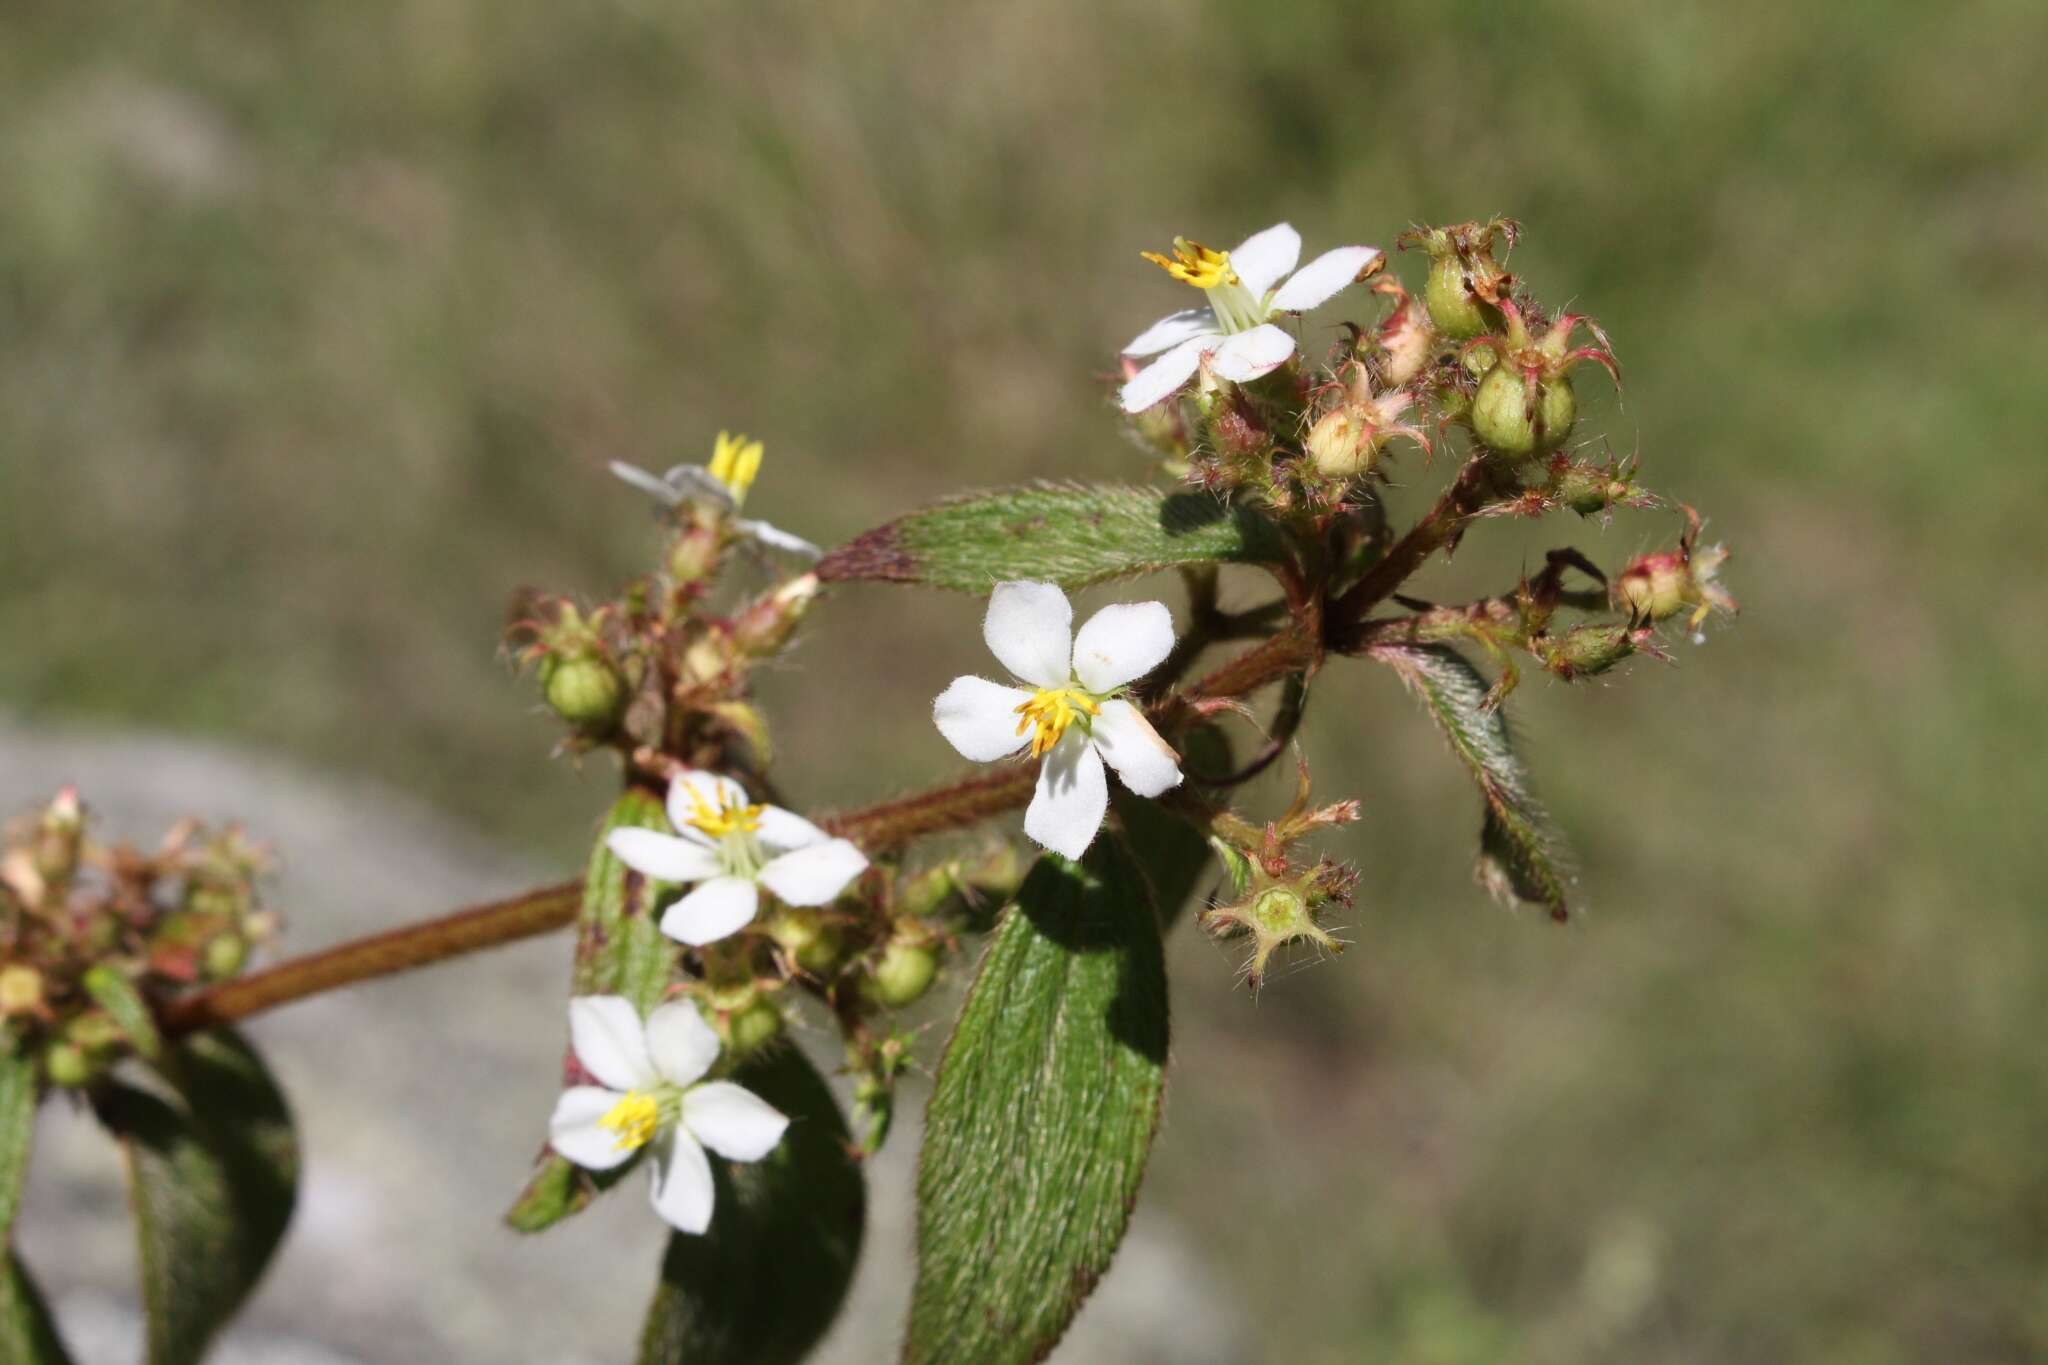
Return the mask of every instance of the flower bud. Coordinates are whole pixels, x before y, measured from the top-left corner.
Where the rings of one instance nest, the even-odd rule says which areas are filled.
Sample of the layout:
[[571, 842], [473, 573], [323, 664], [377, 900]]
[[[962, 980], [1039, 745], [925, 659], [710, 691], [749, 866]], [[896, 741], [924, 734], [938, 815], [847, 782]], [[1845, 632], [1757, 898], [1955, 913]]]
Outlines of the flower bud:
[[1425, 370], [1436, 350], [1438, 336], [1423, 302], [1408, 294], [1397, 279], [1388, 276], [1375, 283], [1373, 288], [1396, 298], [1396, 307], [1378, 327], [1376, 340], [1383, 353], [1382, 378], [1389, 387], [1397, 388], [1405, 385]]
[[1435, 327], [1449, 338], [1460, 340], [1479, 335], [1487, 330], [1488, 321], [1468, 282], [1468, 273], [1464, 262], [1454, 253], [1433, 258], [1426, 283], [1425, 293], [1428, 315]]
[[205, 946], [201, 962], [202, 971], [208, 980], [219, 981], [237, 976], [246, 963], [249, 952], [248, 940], [233, 931], [217, 935]]
[[1470, 412], [1470, 423], [1479, 440], [1491, 449], [1505, 455], [1520, 458], [1554, 449], [1564, 441], [1576, 419], [1576, 400], [1568, 376], [1535, 380], [1536, 401], [1530, 402], [1528, 382], [1516, 367], [1496, 364], [1481, 383]]
[[1494, 258], [1495, 243], [1503, 239], [1511, 247], [1519, 234], [1519, 226], [1510, 219], [1496, 219], [1485, 222], [1460, 223], [1449, 227], [1419, 229], [1402, 235], [1401, 245], [1421, 245], [1429, 251], [1431, 263], [1424, 296], [1428, 314], [1438, 331], [1452, 340], [1463, 340], [1485, 333], [1493, 322], [1492, 309], [1510, 296], [1514, 278]]
[[1684, 558], [1676, 552], [1641, 555], [1633, 560], [1614, 581], [1613, 593], [1616, 606], [1629, 611], [1639, 619], [1662, 622], [1685, 608], [1688, 580]]
[[616, 720], [625, 697], [623, 681], [609, 662], [596, 654], [577, 657], [549, 657], [542, 665], [543, 688], [547, 703], [557, 714], [583, 734], [595, 736], [608, 732]]
[[1428, 449], [1429, 442], [1420, 429], [1396, 420], [1414, 402], [1412, 394], [1399, 390], [1375, 396], [1366, 366], [1353, 362], [1345, 379], [1343, 400], [1316, 421], [1304, 441], [1304, 449], [1320, 472], [1334, 479], [1350, 479], [1371, 471], [1387, 441], [1395, 435], [1407, 435]]
[[41, 815], [37, 825], [33, 856], [35, 869], [45, 882], [60, 884], [68, 881], [76, 869], [83, 837], [84, 819], [77, 788], [68, 786], [61, 789]]
[[842, 960], [844, 949], [844, 937], [838, 926], [828, 921], [815, 909], [783, 906], [779, 908], [768, 922], [767, 931], [770, 937], [803, 972], [819, 978], [830, 976]]
[[90, 1084], [105, 1072], [105, 1066], [91, 1058], [86, 1050], [71, 1042], [56, 1041], [47, 1046], [42, 1055], [43, 1072], [51, 1084], [67, 1088], [81, 1088]]
[[1647, 628], [1633, 628], [1626, 624], [1589, 624], [1573, 628], [1562, 637], [1551, 641], [1544, 652], [1544, 665], [1549, 671], [1567, 680], [1604, 673], [1637, 652], [1650, 638]]
[[0, 1018], [40, 1012], [44, 999], [43, 976], [37, 969], [25, 963], [13, 963], [0, 968]]
[[751, 603], [733, 619], [731, 636], [734, 648], [742, 655], [758, 658], [773, 656], [786, 644], [818, 596], [821, 582], [815, 573], [806, 573], [781, 585], [771, 593]]
[[863, 992], [875, 1003], [891, 1008], [902, 1008], [922, 997], [934, 982], [939, 957], [931, 943], [922, 939], [897, 938], [887, 944], [869, 976], [863, 979]]
[[720, 557], [720, 536], [714, 526], [692, 524], [685, 526], [670, 545], [666, 557], [666, 564], [669, 576], [678, 587], [691, 587], [708, 581], [717, 573]]

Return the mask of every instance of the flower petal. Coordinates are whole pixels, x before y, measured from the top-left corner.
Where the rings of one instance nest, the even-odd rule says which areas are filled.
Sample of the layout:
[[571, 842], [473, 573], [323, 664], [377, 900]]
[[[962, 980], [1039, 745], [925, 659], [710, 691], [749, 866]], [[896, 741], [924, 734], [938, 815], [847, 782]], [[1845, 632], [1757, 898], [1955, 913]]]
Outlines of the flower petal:
[[769, 861], [758, 874], [758, 883], [792, 906], [815, 906], [827, 904], [868, 867], [868, 860], [854, 844], [844, 838], [832, 840], [787, 852]]
[[705, 1147], [734, 1161], [758, 1161], [776, 1148], [789, 1124], [788, 1118], [749, 1091], [730, 1081], [715, 1081], [695, 1086], [685, 1093], [682, 1103], [682, 1123]]
[[715, 1190], [709, 1161], [699, 1143], [679, 1127], [656, 1161], [652, 1197], [653, 1208], [661, 1218], [677, 1231], [700, 1235], [708, 1229], [713, 1209]]
[[681, 494], [670, 482], [638, 467], [621, 461], [611, 461], [608, 467], [613, 475], [629, 485], [654, 497], [667, 506], [673, 507], [681, 501]]
[[644, 1026], [634, 1004], [619, 995], [572, 997], [569, 1007], [573, 1051], [584, 1070], [606, 1087], [623, 1092], [652, 1085], [657, 1079], [647, 1052]]
[[723, 876], [704, 882], [666, 910], [660, 923], [661, 933], [690, 946], [702, 946], [730, 936], [752, 921], [758, 910], [758, 893], [752, 881], [730, 876]]
[[606, 845], [627, 867], [656, 880], [677, 883], [698, 882], [718, 874], [721, 865], [714, 852], [700, 843], [650, 829], [618, 826], [606, 835]]
[[1101, 609], [1076, 633], [1073, 658], [1074, 675], [1092, 692], [1103, 693], [1143, 676], [1165, 659], [1173, 647], [1175, 634], [1170, 610], [1160, 601], [1112, 604]]
[[709, 1069], [718, 1056], [721, 1046], [718, 1036], [702, 1017], [695, 1005], [686, 1001], [676, 1001], [657, 1006], [647, 1019], [647, 1044], [652, 1064], [663, 1080], [678, 1086], [688, 1086], [698, 1081]]
[[1230, 253], [1231, 264], [1245, 288], [1259, 300], [1294, 267], [1300, 256], [1301, 237], [1289, 224], [1281, 223], [1252, 235]]
[[1122, 354], [1135, 357], [1153, 355], [1195, 338], [1223, 334], [1214, 314], [1208, 307], [1179, 311], [1158, 321], [1123, 348]]
[[1063, 590], [1051, 583], [1013, 580], [995, 585], [984, 622], [984, 639], [991, 651], [1018, 679], [1039, 688], [1064, 687], [1069, 680], [1072, 608]]
[[1286, 361], [1296, 350], [1295, 340], [1287, 331], [1268, 323], [1224, 339], [1211, 360], [1212, 371], [1218, 377], [1235, 382], [1246, 382], [1268, 373]]
[[823, 551], [819, 546], [799, 536], [776, 527], [764, 521], [745, 519], [735, 519], [732, 524], [739, 532], [767, 548], [809, 560], [816, 560], [822, 557]]
[[1140, 710], [1127, 701], [1117, 700], [1103, 703], [1102, 712], [1093, 722], [1092, 737], [1098, 750], [1126, 787], [1139, 796], [1155, 797], [1179, 784], [1182, 779], [1177, 754], [1157, 733]]
[[593, 1086], [576, 1086], [566, 1090], [559, 1096], [549, 1123], [549, 1142], [556, 1152], [578, 1166], [591, 1170], [608, 1170], [620, 1165], [633, 1157], [638, 1149], [620, 1146], [617, 1132], [599, 1125], [598, 1121], [623, 1098], [618, 1092]]
[[1166, 352], [1126, 383], [1120, 391], [1119, 398], [1124, 411], [1133, 414], [1150, 408], [1172, 395], [1194, 375], [1200, 364], [1203, 352], [1221, 344], [1221, 334], [1207, 334], [1192, 338]]
[[1292, 276], [1275, 293], [1268, 306], [1273, 311], [1300, 312], [1319, 305], [1355, 281], [1359, 272], [1383, 254], [1378, 248], [1367, 246], [1347, 246], [1331, 250], [1317, 257]]
[[1019, 733], [1020, 716], [1017, 708], [1029, 702], [1031, 692], [971, 676], [958, 677], [933, 703], [933, 718], [938, 729], [963, 757], [976, 762], [990, 762], [1016, 752], [1027, 742], [1028, 736]]
[[1043, 846], [1074, 860], [1081, 857], [1098, 831], [1107, 808], [1107, 785], [1103, 761], [1079, 729], [1071, 730], [1045, 758], [1025, 820], [1025, 833]]
[[776, 849], [785, 850], [800, 848], [823, 842], [830, 837], [825, 831], [806, 819], [782, 808], [772, 805], [764, 805], [760, 812], [757, 833], [761, 842]]
[[671, 782], [667, 796], [667, 811], [671, 824], [681, 834], [699, 833], [690, 822], [697, 813], [699, 805], [715, 810], [727, 805], [747, 805], [752, 803], [743, 787], [731, 778], [699, 770], [684, 770]]

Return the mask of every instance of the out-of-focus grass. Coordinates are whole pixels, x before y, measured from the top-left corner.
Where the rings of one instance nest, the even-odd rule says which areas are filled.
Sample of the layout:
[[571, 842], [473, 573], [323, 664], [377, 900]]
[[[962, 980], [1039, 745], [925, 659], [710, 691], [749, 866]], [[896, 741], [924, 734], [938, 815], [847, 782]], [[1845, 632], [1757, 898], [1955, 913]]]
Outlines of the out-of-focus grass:
[[[572, 858], [602, 789], [545, 763], [550, 731], [493, 655], [497, 615], [517, 580], [592, 592], [636, 568], [650, 543], [642, 508], [600, 466], [699, 457], [721, 424], [768, 439], [761, 514], [830, 542], [935, 494], [1027, 477], [1137, 474], [1097, 384], [1116, 345], [1178, 299], [1135, 255], [1179, 230], [1222, 241], [1285, 216], [1318, 245], [1388, 240], [1410, 221], [1514, 213], [1530, 231], [1514, 262], [1545, 296], [1600, 316], [1625, 361], [1625, 406], [1587, 380], [1589, 418], [1734, 544], [1740, 626], [1610, 684], [1524, 687], [1515, 702], [1550, 799], [1581, 848], [1587, 916], [1568, 931], [1492, 911], [1465, 880], [1475, 802], [1399, 688], [1353, 664], [1325, 676], [1307, 737], [1325, 792], [1361, 791], [1368, 816], [1340, 845], [1369, 870], [1345, 958], [1279, 979], [1254, 1007], [1206, 943], [1178, 942], [1179, 1079], [1154, 1185], [1258, 1308], [1274, 1360], [2000, 1361], [2048, 1352], [2048, 979], [2032, 830], [2048, 803], [2043, 727], [2048, 395], [2037, 360], [2048, 182], [2048, 10], [2029, 4], [1802, 6], [1671, 4], [566, 6], [523, 0], [189, 7], [27, 2], [0, 15], [0, 700], [27, 713], [228, 734], [400, 781], [504, 833]], [[946, 766], [924, 699], [979, 655], [973, 603], [876, 590], [838, 596], [773, 694], [795, 787], [849, 801]], [[1609, 564], [1675, 532], [1670, 516], [1516, 529], [1432, 576], [1446, 597], [1491, 587], [1565, 537]], [[1410, 465], [1413, 506], [1444, 472]]]

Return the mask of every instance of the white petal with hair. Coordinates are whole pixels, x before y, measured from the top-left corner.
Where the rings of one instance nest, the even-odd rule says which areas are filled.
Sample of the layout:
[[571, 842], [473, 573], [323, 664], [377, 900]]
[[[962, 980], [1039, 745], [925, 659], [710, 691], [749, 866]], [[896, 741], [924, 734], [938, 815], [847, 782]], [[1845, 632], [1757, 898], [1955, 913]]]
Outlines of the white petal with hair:
[[1024, 824], [1027, 835], [1045, 847], [1070, 859], [1081, 858], [1098, 831], [1107, 810], [1108, 795], [1104, 763], [1094, 744], [1074, 730], [1044, 757]]
[[549, 1124], [549, 1144], [561, 1155], [579, 1167], [599, 1171], [611, 1169], [633, 1158], [635, 1149], [620, 1144], [617, 1133], [598, 1122], [622, 1099], [618, 1092], [594, 1086], [575, 1086], [566, 1090], [559, 1096]]
[[1367, 246], [1346, 246], [1324, 253], [1292, 275], [1273, 295], [1268, 305], [1273, 311], [1300, 312], [1319, 306], [1356, 280], [1360, 272], [1383, 254], [1379, 249]]
[[1172, 649], [1175, 637], [1171, 614], [1164, 603], [1155, 602], [1111, 604], [1100, 609], [1077, 631], [1073, 653], [1074, 674], [1091, 692], [1104, 693], [1140, 678], [1164, 661]]
[[1072, 609], [1064, 592], [1052, 583], [1016, 581], [999, 583], [992, 592], [984, 623], [984, 640], [996, 658], [1018, 678], [1037, 687], [1058, 687], [1066, 680], [1070, 666]]
[[655, 1007], [646, 1020], [647, 1047], [651, 1062], [661, 1078], [673, 1085], [688, 1086], [698, 1081], [710, 1070], [721, 1048], [719, 1038], [694, 1005], [686, 1001], [675, 1001]]
[[759, 884], [791, 906], [818, 906], [828, 904], [867, 868], [868, 861], [849, 840], [830, 839], [785, 853], [767, 863], [759, 873]]
[[1178, 757], [1135, 706], [1123, 700], [1106, 701], [1093, 726], [1093, 742], [1105, 761], [1132, 792], [1143, 797], [1157, 797], [1181, 782]]
[[659, 926], [662, 933], [689, 946], [704, 946], [729, 936], [750, 923], [758, 913], [759, 895], [753, 880], [734, 876], [721, 876], [703, 882], [671, 906], [664, 914]]
[[646, 1049], [644, 1025], [631, 1003], [620, 996], [575, 997], [570, 1003], [571, 1045], [581, 1067], [603, 1085], [613, 1090], [627, 1091], [654, 1083], [658, 1078]]
[[1122, 407], [1128, 413], [1141, 412], [1157, 404], [1174, 393], [1197, 372], [1205, 350], [1212, 350], [1224, 339], [1221, 331], [1212, 331], [1198, 336], [1173, 348], [1142, 370], [1122, 387], [1119, 396]]
[[681, 883], [693, 883], [718, 875], [720, 863], [713, 849], [703, 842], [644, 828], [618, 827], [607, 836], [607, 846], [627, 866], [657, 880]]
[[1244, 286], [1255, 298], [1262, 297], [1293, 269], [1300, 256], [1301, 240], [1299, 233], [1289, 224], [1283, 222], [1256, 233], [1241, 242], [1230, 254], [1230, 263]]
[[1295, 353], [1296, 345], [1294, 337], [1281, 328], [1269, 323], [1226, 338], [1217, 348], [1210, 362], [1214, 373], [1221, 378], [1240, 383], [1261, 377], [1282, 365]]
[[651, 1191], [653, 1207], [659, 1216], [678, 1231], [691, 1234], [701, 1234], [708, 1230], [714, 1208], [715, 1186], [708, 1159], [701, 1145], [680, 1127], [671, 1134], [663, 1151], [657, 1154]]

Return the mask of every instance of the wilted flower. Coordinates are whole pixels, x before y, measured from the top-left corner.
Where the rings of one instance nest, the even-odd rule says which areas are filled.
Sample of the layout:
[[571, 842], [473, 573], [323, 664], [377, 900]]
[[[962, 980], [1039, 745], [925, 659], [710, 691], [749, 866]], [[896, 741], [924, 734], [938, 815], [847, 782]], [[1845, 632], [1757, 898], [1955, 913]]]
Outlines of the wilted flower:
[[[608, 467], [615, 476], [672, 508], [693, 497], [707, 500], [729, 513], [739, 512], [765, 458], [763, 443], [719, 431], [711, 460], [706, 466], [677, 464], [660, 477], [622, 461], [612, 461]], [[823, 552], [814, 543], [761, 521], [734, 516], [730, 524], [739, 534], [769, 548], [810, 559], [818, 559]]]

